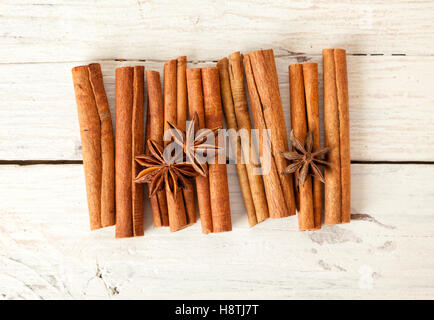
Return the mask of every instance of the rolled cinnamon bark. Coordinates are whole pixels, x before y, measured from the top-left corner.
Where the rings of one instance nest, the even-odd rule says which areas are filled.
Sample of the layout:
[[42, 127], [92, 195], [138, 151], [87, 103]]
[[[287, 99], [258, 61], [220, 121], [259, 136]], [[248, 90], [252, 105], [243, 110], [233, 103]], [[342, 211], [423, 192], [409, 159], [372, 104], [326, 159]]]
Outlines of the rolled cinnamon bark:
[[327, 158], [331, 165], [325, 169], [325, 224], [328, 225], [350, 222], [350, 155], [348, 85], [346, 63], [346, 54], [344, 49], [323, 49], [324, 105], [324, 123], [325, 145], [332, 148]]
[[81, 138], [83, 162], [84, 171], [90, 224], [90, 229], [93, 230], [101, 228], [101, 185], [102, 171], [101, 148], [101, 125], [94, 95], [89, 78], [89, 71], [88, 66], [80, 66], [72, 69], [72, 75], [76, 99]]
[[231, 89], [233, 98], [236, 118], [239, 130], [244, 130], [248, 135], [248, 141], [241, 141], [241, 147], [244, 158], [246, 162], [246, 168], [249, 184], [253, 199], [257, 221], [258, 223], [266, 220], [269, 216], [268, 208], [263, 183], [262, 176], [254, 172], [254, 166], [260, 163], [257, 156], [257, 152], [252, 139], [252, 128], [248, 106], [246, 93], [244, 85], [244, 79], [242, 58], [240, 52], [234, 52], [229, 57], [229, 73]]
[[[321, 148], [320, 137], [319, 112], [318, 93], [318, 63], [302, 63], [303, 70], [304, 86], [306, 102], [306, 107], [308, 128], [313, 134], [313, 146], [314, 150], [318, 150]], [[322, 218], [322, 184], [320, 180], [316, 179], [312, 179], [313, 208], [314, 210], [314, 223], [315, 229], [321, 228]]]
[[177, 58], [177, 85], [176, 89], [177, 97], [177, 127], [185, 131], [187, 118], [187, 92], [186, 75], [186, 71], [187, 61], [186, 56], [182, 56]]
[[[304, 83], [303, 74], [303, 68], [301, 64], [294, 64], [289, 66], [290, 86], [290, 97], [291, 119], [291, 123], [294, 134], [301, 142], [304, 142], [306, 138], [308, 125], [307, 120]], [[313, 205], [312, 182], [312, 178], [308, 176], [304, 184], [300, 186], [297, 178], [295, 179], [298, 201], [299, 205], [298, 220], [300, 230], [310, 230], [315, 229], [315, 225]]]
[[[177, 124], [178, 128], [184, 131], [186, 130], [187, 112], [187, 92], [186, 75], [186, 71], [187, 61], [186, 56], [182, 56], [177, 58]], [[193, 181], [187, 181], [185, 188], [183, 191], [184, 200], [185, 204], [185, 208], [187, 216], [187, 223], [192, 224], [196, 222], [196, 211], [194, 194]]]
[[[239, 136], [231, 133], [229, 136], [232, 148], [236, 154], [236, 166], [241, 190], [248, 218], [250, 228], [258, 223], [256, 215], [254, 203], [247, 173], [246, 166], [242, 160], [241, 142]], [[228, 58], [224, 58], [218, 61], [217, 66], [219, 73], [220, 84], [223, 107], [225, 117], [228, 128], [238, 132], [238, 126], [235, 114], [235, 110], [230, 83], [228, 68]]]
[[336, 80], [338, 104], [339, 116], [340, 149], [341, 167], [342, 205], [341, 223], [349, 223], [351, 218], [351, 168], [350, 145], [350, 132], [349, 109], [348, 84], [346, 56], [346, 51], [342, 49], [334, 49], [335, 64], [336, 72]]
[[[177, 60], [171, 60], [166, 62], [164, 66], [164, 124], [165, 136], [170, 128], [168, 122], [175, 124], [177, 123]], [[166, 185], [166, 192], [168, 208], [169, 221], [170, 231], [172, 232], [177, 231], [187, 226], [188, 221], [184, 204], [184, 197], [182, 192], [180, 192], [176, 195], [172, 194], [169, 188]], [[164, 144], [166, 147], [171, 141], [165, 139]]]
[[[148, 105], [147, 124], [146, 128], [147, 132], [146, 136], [146, 140], [151, 139], [163, 145], [164, 117], [164, 112], [161, 87], [160, 76], [159, 72], [148, 70], [146, 72], [146, 77], [148, 93]], [[165, 190], [161, 190], [155, 195], [150, 198], [154, 224], [155, 227], [169, 226], [169, 221], [167, 207], [167, 202]], [[149, 150], [145, 151], [149, 154]]]
[[[210, 194], [211, 208], [213, 224], [213, 232], [224, 232], [232, 230], [227, 174], [225, 163], [219, 163], [217, 157], [214, 162], [209, 164], [209, 174]], [[210, 128], [223, 127], [223, 123], [218, 68], [203, 68], [202, 73], [205, 119], [206, 127]]]
[[114, 178], [114, 150], [113, 127], [109, 106], [104, 86], [102, 73], [100, 65], [98, 63], [88, 64], [89, 74], [89, 78], [93, 91], [101, 125], [101, 159], [102, 163], [101, 202], [101, 223], [102, 227], [110, 226], [115, 224], [115, 203], [114, 199], [115, 195]]
[[116, 200], [116, 238], [133, 237], [132, 209], [132, 124], [133, 102], [133, 67], [116, 68], [116, 118], [115, 135], [116, 139], [115, 150], [115, 178]]
[[276, 164], [274, 155], [271, 149], [271, 138], [266, 131], [267, 128], [262, 107], [261, 101], [252, 68], [251, 59], [249, 55], [244, 55], [243, 60], [250, 99], [252, 111], [253, 120], [255, 128], [260, 131], [259, 140], [259, 155], [261, 160], [261, 164], [264, 170], [264, 165], [269, 167], [268, 172], [264, 172], [262, 177], [264, 182], [264, 186], [267, 202], [270, 218], [281, 218], [287, 216], [289, 211], [287, 207], [280, 181], [279, 174]]
[[286, 125], [284, 119], [282, 105], [278, 83], [277, 73], [273, 51], [271, 50], [260, 50], [249, 53], [251, 67], [253, 74], [258, 94], [260, 98], [263, 116], [265, 120], [266, 126], [271, 132], [271, 149], [277, 169], [279, 173], [280, 183], [287, 208], [288, 209], [284, 216], [294, 215], [296, 210], [292, 176], [281, 174], [287, 166], [287, 162], [285, 158], [280, 155], [280, 152], [289, 151], [286, 129]]
[[[188, 94], [189, 116], [192, 120], [196, 112], [198, 116], [198, 129], [202, 129], [205, 128], [205, 118], [203, 102], [203, 93], [201, 69], [199, 67], [194, 69], [187, 69], [186, 72]], [[209, 177], [198, 175], [195, 179], [198, 204], [200, 219], [201, 220], [202, 232], [206, 234], [213, 232], [213, 226], [211, 208], [210, 198]], [[207, 169], [207, 163], [203, 164]]]
[[139, 236], [144, 234], [143, 217], [143, 187], [133, 181], [141, 168], [135, 163], [135, 157], [144, 152], [144, 67], [140, 66], [133, 67], [124, 67], [116, 69], [116, 116], [115, 175], [116, 197], [116, 238]]
[[135, 157], [144, 153], [144, 147], [145, 143], [144, 138], [145, 131], [144, 124], [144, 66], [135, 66], [133, 69], [133, 103], [132, 126], [132, 175], [131, 179], [132, 183], [132, 209], [133, 231], [133, 236], [143, 236], [144, 232], [143, 192], [143, 184], [139, 184], [134, 182], [135, 177], [137, 176], [141, 169], [140, 165], [135, 161]]

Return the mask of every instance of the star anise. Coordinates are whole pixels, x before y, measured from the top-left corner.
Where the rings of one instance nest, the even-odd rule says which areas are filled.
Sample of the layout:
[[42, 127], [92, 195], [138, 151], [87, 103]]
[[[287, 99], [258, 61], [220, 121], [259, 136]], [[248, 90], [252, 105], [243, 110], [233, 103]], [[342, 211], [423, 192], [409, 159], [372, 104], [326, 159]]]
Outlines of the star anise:
[[312, 131], [308, 131], [304, 145], [296, 138], [293, 131], [291, 131], [290, 138], [292, 145], [296, 150], [293, 152], [281, 152], [281, 155], [287, 159], [294, 162], [287, 167], [282, 173], [287, 174], [293, 173], [299, 170], [298, 177], [298, 182], [300, 187], [304, 185], [304, 184], [309, 173], [324, 183], [324, 177], [318, 165], [327, 166], [331, 164], [321, 158], [332, 149], [328, 147], [313, 151], [313, 136]]
[[147, 143], [150, 154], [148, 155], [140, 155], [135, 158], [136, 162], [145, 168], [137, 176], [134, 181], [137, 183], [150, 183], [149, 190], [150, 197], [152, 196], [158, 191], [163, 189], [167, 185], [175, 198], [179, 189], [185, 187], [188, 179], [195, 177], [197, 174], [191, 164], [184, 162], [178, 162], [176, 155], [174, 158], [170, 158], [165, 153], [162, 146], [153, 140], [149, 139]]
[[215, 128], [211, 130], [202, 130], [197, 136], [195, 135], [198, 123], [198, 116], [196, 112], [193, 118], [189, 123], [185, 133], [183, 130], [179, 129], [173, 124], [169, 122], [168, 123], [172, 132], [172, 135], [176, 144], [181, 147], [184, 152], [186, 162], [192, 165], [193, 167], [200, 175], [205, 176], [207, 175], [206, 168], [204, 165], [206, 161], [199, 156], [201, 155], [211, 157], [215, 156], [219, 152], [221, 148], [212, 143], [207, 143], [208, 137], [213, 135], [215, 138], [220, 127]]

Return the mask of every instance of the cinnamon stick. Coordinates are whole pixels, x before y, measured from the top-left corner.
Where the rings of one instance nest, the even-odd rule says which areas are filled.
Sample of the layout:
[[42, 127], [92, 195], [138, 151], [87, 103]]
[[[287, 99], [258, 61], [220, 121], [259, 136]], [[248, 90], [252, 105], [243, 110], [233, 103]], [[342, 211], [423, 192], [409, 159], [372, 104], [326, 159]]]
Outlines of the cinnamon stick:
[[134, 67], [124, 67], [116, 69], [116, 128], [115, 133], [116, 137], [115, 154], [116, 217], [116, 238], [139, 236], [144, 234], [143, 217], [143, 187], [133, 181], [141, 168], [135, 163], [135, 157], [144, 153], [144, 66], [136, 66]]
[[241, 143], [239, 136], [237, 135], [238, 129], [237, 120], [235, 114], [235, 110], [229, 78], [228, 65], [228, 58], [224, 58], [218, 61], [217, 66], [219, 73], [221, 93], [224, 113], [228, 128], [235, 130], [235, 132], [231, 132], [229, 136], [232, 148], [236, 154], [236, 166], [241, 190], [248, 218], [250, 228], [258, 223], [256, 215], [254, 203], [247, 172], [246, 166], [242, 160]]
[[177, 127], [185, 131], [187, 118], [187, 92], [186, 75], [186, 71], [187, 61], [186, 56], [182, 56], [177, 58], [177, 70], [176, 74], [177, 76], [177, 85], [176, 89], [177, 97]]
[[[305, 141], [306, 139], [308, 128], [306, 107], [305, 92], [303, 73], [303, 68], [301, 64], [294, 64], [289, 66], [290, 88], [290, 97], [291, 119], [292, 130], [299, 141]], [[297, 182], [296, 187], [299, 206], [298, 218], [299, 228], [301, 230], [310, 230], [315, 229], [315, 224], [313, 202], [312, 183], [312, 179], [309, 175], [304, 183], [301, 187]], [[298, 178], [294, 180], [298, 182]]]
[[144, 236], [144, 223], [143, 200], [143, 184], [138, 184], [133, 181], [141, 169], [139, 164], [135, 161], [135, 157], [144, 153], [144, 147], [145, 143], [144, 136], [144, 76], [144, 66], [135, 66], [133, 69], [133, 102], [132, 125], [132, 175], [131, 179], [132, 183], [132, 209], [133, 231], [134, 236]]
[[282, 106], [274, 57], [273, 50], [260, 50], [249, 53], [251, 67], [257, 91], [259, 95], [261, 104], [261, 108], [267, 129], [271, 130], [271, 149], [277, 169], [279, 173], [280, 184], [287, 208], [287, 210], [282, 216], [295, 215], [295, 200], [292, 177], [289, 175], [280, 174], [287, 166], [287, 160], [280, 155], [280, 152], [289, 151], [288, 142]]
[[[186, 71], [187, 61], [186, 56], [182, 56], [177, 58], [177, 124], [178, 128], [184, 131], [186, 130], [187, 112], [187, 92], [186, 75]], [[185, 188], [183, 191], [186, 212], [187, 214], [187, 223], [192, 224], [196, 222], [196, 211], [194, 194], [193, 181], [187, 181]]]
[[[168, 133], [170, 128], [168, 122], [175, 124], [177, 123], [177, 60], [171, 60], [165, 63], [164, 68], [164, 125], [165, 135]], [[166, 185], [166, 192], [168, 208], [169, 221], [170, 231], [172, 232], [177, 231], [187, 226], [188, 222], [184, 202], [184, 197], [182, 191], [175, 195], [174, 195]], [[164, 139], [164, 145], [166, 146], [170, 143], [170, 139]]]
[[99, 65], [93, 64], [88, 66], [79, 66], [72, 69], [72, 75], [76, 99], [79, 122], [83, 156], [83, 160], [90, 225], [90, 229], [94, 230], [105, 226], [112, 225], [114, 221], [114, 194], [109, 192], [114, 181], [113, 177], [114, 173], [113, 166], [113, 135], [111, 129], [111, 141], [108, 130], [108, 126], [111, 125], [111, 119], [100, 70]]
[[114, 150], [113, 127], [109, 106], [104, 86], [100, 64], [96, 63], [88, 64], [89, 74], [89, 78], [93, 91], [101, 125], [101, 156], [102, 166], [101, 199], [101, 223], [102, 227], [110, 226], [115, 224], [115, 204], [114, 197], [115, 193], [114, 182]]
[[257, 151], [254, 145], [251, 132], [252, 128], [248, 106], [246, 93], [244, 83], [244, 79], [242, 58], [240, 52], [234, 52], [229, 57], [229, 72], [231, 89], [235, 108], [235, 114], [239, 130], [243, 130], [248, 134], [247, 139], [241, 141], [241, 148], [246, 164], [246, 168], [249, 184], [252, 194], [256, 216], [258, 223], [266, 220], [269, 216], [268, 208], [265, 193], [262, 176], [254, 173], [255, 165], [260, 163], [257, 155]]
[[[313, 132], [313, 146], [314, 150], [318, 150], [321, 148], [320, 135], [319, 112], [318, 93], [318, 63], [302, 63], [303, 71], [304, 85], [305, 93], [308, 130]], [[312, 187], [314, 218], [314, 225], [315, 229], [321, 228], [322, 219], [322, 185], [321, 181], [317, 179], [313, 179]]]
[[116, 68], [116, 117], [115, 136], [116, 140], [115, 149], [115, 173], [116, 205], [116, 238], [133, 236], [132, 209], [132, 124], [133, 102], [133, 67]]
[[281, 218], [288, 215], [288, 210], [279, 178], [280, 172], [278, 172], [274, 155], [271, 150], [271, 138], [267, 132], [267, 128], [263, 111], [261, 101], [252, 68], [251, 59], [249, 55], [244, 55], [243, 58], [246, 77], [251, 105], [254, 125], [257, 130], [259, 130], [259, 154], [261, 161], [261, 165], [263, 169], [263, 179], [266, 198], [270, 217], [273, 218]]
[[[194, 69], [187, 69], [186, 74], [188, 93], [189, 116], [192, 120], [196, 112], [198, 116], [198, 129], [205, 129], [205, 118], [203, 100], [203, 93], [201, 69], [199, 67]], [[206, 234], [213, 232], [213, 226], [211, 208], [210, 198], [209, 177], [198, 175], [195, 179], [199, 213], [201, 222], [202, 232]], [[207, 165], [205, 162], [204, 166], [207, 170]]]
[[[148, 95], [148, 105], [147, 124], [146, 128], [147, 132], [146, 137], [146, 141], [149, 139], [155, 140], [159, 144], [163, 144], [164, 118], [164, 112], [162, 96], [162, 92], [159, 72], [148, 70], [146, 72], [146, 76]], [[169, 220], [168, 215], [166, 194], [164, 190], [162, 190], [150, 198], [151, 205], [153, 216], [154, 227], [169, 226]], [[145, 151], [149, 154], [149, 150]]]
[[350, 153], [349, 130], [349, 115], [348, 86], [346, 60], [346, 52], [342, 49], [323, 49], [323, 56], [324, 98], [324, 123], [325, 145], [332, 148], [327, 158], [331, 165], [325, 169], [325, 224], [328, 225], [350, 222]]
[[[214, 162], [209, 164], [209, 174], [210, 194], [211, 208], [213, 224], [213, 232], [224, 232], [232, 230], [227, 176], [226, 163], [220, 163], [216, 158]], [[214, 67], [212, 68], [203, 68], [202, 73], [205, 119], [205, 123], [207, 128], [223, 127], [223, 121], [221, 105], [221, 101], [218, 69]]]

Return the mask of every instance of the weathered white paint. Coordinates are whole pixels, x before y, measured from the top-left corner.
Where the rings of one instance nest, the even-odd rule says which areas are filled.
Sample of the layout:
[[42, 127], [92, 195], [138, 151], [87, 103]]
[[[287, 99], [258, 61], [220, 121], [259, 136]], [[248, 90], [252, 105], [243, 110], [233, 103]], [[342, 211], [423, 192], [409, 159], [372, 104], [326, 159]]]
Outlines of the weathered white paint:
[[1, 44], [0, 49], [0, 63], [11, 62], [43, 62], [122, 58], [127, 59], [168, 59], [179, 53], [186, 54], [197, 60], [208, 60], [229, 54], [228, 50], [247, 50], [272, 47], [278, 49], [278, 53], [301, 52], [318, 55], [322, 48], [344, 46], [352, 53], [383, 54], [434, 54], [434, 45], [432, 38], [434, 27], [431, 22], [434, 15], [434, 3], [428, 0], [414, 2], [402, 1], [316, 1], [259, 0], [213, 1], [183, 1], [179, 3], [168, 0], [149, 1], [141, 0], [72, 1], [50, 0], [3, 0], [0, 5]]
[[[370, 57], [348, 56], [351, 132], [351, 152], [353, 160], [370, 161], [434, 161], [434, 114], [431, 110], [434, 103], [434, 83], [431, 79], [434, 66], [434, 57]], [[0, 101], [0, 160], [81, 160], [81, 147], [75, 101], [70, 69], [85, 62], [71, 63], [27, 64], [12, 64], [0, 65], [0, 90], [2, 94]], [[126, 62], [102, 61], [105, 85], [114, 118], [114, 78], [115, 68], [124, 65], [144, 64], [147, 68], [161, 70], [164, 63], [128, 61]], [[298, 62], [296, 57], [282, 57], [277, 59], [282, 98], [286, 121], [290, 124], [288, 77], [288, 64]], [[301, 57], [321, 63], [319, 68], [322, 75], [322, 57]], [[322, 76], [320, 74], [320, 91], [322, 96]]]
[[82, 165], [57, 165], [7, 166], [0, 166], [0, 216], [0, 297], [11, 298], [275, 298], [432, 298], [434, 294], [433, 226], [434, 220], [433, 167], [429, 165], [352, 165], [352, 212], [371, 215], [363, 220], [354, 220], [348, 225], [326, 227], [316, 232], [298, 232], [296, 217], [267, 221], [249, 230], [234, 167], [229, 165], [231, 202], [234, 231], [229, 233], [208, 235], [201, 234], [199, 224], [172, 234], [166, 229], [153, 229], [151, 215], [147, 212], [145, 237], [115, 241], [113, 228], [92, 232], [88, 230], [86, 203]]

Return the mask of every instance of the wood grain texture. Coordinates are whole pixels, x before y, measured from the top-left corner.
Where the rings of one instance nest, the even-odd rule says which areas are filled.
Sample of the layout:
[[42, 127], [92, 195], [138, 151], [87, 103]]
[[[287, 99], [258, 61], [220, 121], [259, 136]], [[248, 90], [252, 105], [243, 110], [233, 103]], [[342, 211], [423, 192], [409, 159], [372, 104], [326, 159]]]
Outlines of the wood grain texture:
[[344, 46], [349, 53], [388, 54], [404, 53], [409, 54], [434, 54], [434, 45], [432, 38], [434, 25], [429, 23], [434, 15], [434, 2], [427, 0], [412, 2], [400, 0], [386, 1], [376, 0], [368, 2], [345, 0], [337, 2], [324, 0], [318, 1], [289, 2], [285, 0], [268, 1], [263, 0], [209, 1], [184, 1], [182, 6], [174, 6], [171, 0], [155, 1], [136, 0], [85, 1], [66, 2], [59, 0], [4, 0], [0, 5], [2, 31], [0, 35], [0, 63], [15, 62], [43, 62], [122, 58], [127, 59], [158, 59], [164, 61], [174, 57], [174, 52], [181, 52], [193, 59], [209, 60], [225, 56], [233, 50], [250, 51], [261, 48], [274, 47], [277, 54], [300, 52], [318, 54], [323, 48]]
[[352, 165], [352, 212], [359, 216], [348, 225], [326, 227], [314, 232], [298, 232], [297, 216], [274, 220], [270, 219], [250, 229], [244, 210], [234, 165], [228, 165], [234, 232], [222, 234], [202, 235], [199, 223], [173, 234], [166, 229], [153, 229], [150, 210], [145, 218], [145, 238], [114, 240], [114, 227], [89, 233], [82, 165], [0, 166], [0, 214], [2, 221], [0, 228], [0, 298], [177, 298], [236, 298], [241, 295], [246, 298], [369, 298], [432, 298], [434, 294], [433, 224], [434, 196], [432, 189], [434, 171], [431, 165]]
[[[431, 110], [434, 103], [434, 84], [431, 71], [434, 67], [434, 57], [396, 57], [376, 56], [372, 57], [348, 56], [351, 145], [351, 159], [361, 161], [434, 161], [434, 136], [431, 131], [434, 126], [434, 114]], [[0, 160], [81, 160], [81, 146], [70, 68], [81, 63], [13, 64], [0, 65], [0, 89], [2, 96], [0, 103]], [[288, 64], [307, 59], [319, 63], [320, 115], [322, 125], [322, 64], [320, 56], [310, 57], [283, 57], [276, 59], [284, 112], [288, 130], [290, 130]], [[146, 65], [146, 69], [162, 71], [163, 63], [134, 61], [120, 62], [102, 61], [101, 65], [107, 94], [112, 114], [114, 117], [114, 71], [116, 67], [131, 65]], [[190, 63], [189, 67], [204, 65]], [[205, 65], [216, 65], [207, 62]]]

